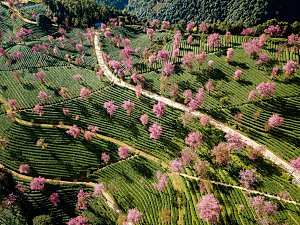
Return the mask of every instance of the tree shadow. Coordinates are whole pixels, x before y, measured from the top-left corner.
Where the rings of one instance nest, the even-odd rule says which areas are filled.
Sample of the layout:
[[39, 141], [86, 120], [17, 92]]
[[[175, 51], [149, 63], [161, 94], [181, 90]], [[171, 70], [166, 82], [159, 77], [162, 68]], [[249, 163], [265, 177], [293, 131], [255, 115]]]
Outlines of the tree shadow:
[[229, 62], [229, 65], [236, 67], [238, 67], [245, 70], [249, 69], [250, 67], [246, 65], [248, 64], [244, 63], [234, 61], [231, 61], [233, 62]]

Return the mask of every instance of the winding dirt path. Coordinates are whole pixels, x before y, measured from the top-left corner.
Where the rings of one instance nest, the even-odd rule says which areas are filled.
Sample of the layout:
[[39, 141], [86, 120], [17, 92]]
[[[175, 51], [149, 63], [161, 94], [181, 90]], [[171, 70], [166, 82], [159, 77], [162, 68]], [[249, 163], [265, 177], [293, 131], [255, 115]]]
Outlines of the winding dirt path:
[[240, 186], [232, 185], [216, 181], [207, 180], [199, 178], [200, 177], [196, 177], [189, 175], [180, 173], [179, 175], [186, 178], [195, 180], [200, 181], [207, 181], [213, 184], [227, 187], [231, 187], [232, 188], [241, 190], [249, 193], [266, 196], [266, 197], [282, 201], [286, 203], [288, 203], [296, 205], [300, 205], [300, 203], [292, 200], [287, 200], [282, 198], [278, 196], [268, 194], [254, 190], [248, 189]]
[[[104, 72], [105, 75], [110, 81], [118, 86], [134, 91], [135, 91], [135, 86], [129, 84], [118, 78], [113, 74], [105, 63], [102, 54], [100, 47], [99, 37], [99, 33], [96, 32], [94, 39], [95, 50], [98, 62], [99, 65]], [[294, 177], [294, 183], [300, 188], [300, 172], [295, 171], [293, 167], [285, 161], [277, 156], [266, 147], [262, 154], [264, 158], [269, 160], [281, 168], [289, 174]], [[240, 137], [243, 142], [249, 146], [255, 148], [264, 146], [247, 137], [241, 133], [214, 119], [210, 117], [210, 124], [220, 130], [226, 133], [231, 132], [236, 132]], [[155, 100], [160, 101], [173, 108], [186, 112], [190, 112], [190, 109], [184, 105], [173, 101], [169, 99], [145, 90], [141, 90], [141, 94], [147, 97]], [[204, 116], [209, 116], [199, 111], [192, 111], [191, 114], [199, 118]]]

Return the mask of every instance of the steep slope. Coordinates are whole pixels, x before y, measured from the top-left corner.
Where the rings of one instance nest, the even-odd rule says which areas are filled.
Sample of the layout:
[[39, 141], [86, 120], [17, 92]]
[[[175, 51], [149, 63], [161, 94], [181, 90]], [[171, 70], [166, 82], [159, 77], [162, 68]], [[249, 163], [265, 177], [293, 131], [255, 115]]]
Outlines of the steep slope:
[[175, 23], [182, 19], [189, 20], [213, 22], [227, 20], [230, 22], [234, 22], [242, 19], [246, 24], [251, 25], [266, 21], [268, 19], [275, 18], [286, 21], [294, 21], [300, 18], [296, 11], [295, 7], [293, 7], [292, 1], [276, 0], [208, 0], [174, 0], [156, 1], [134, 0], [129, 0], [127, 8], [129, 11], [137, 15], [138, 17], [150, 19], [157, 18], [162, 20], [165, 19]]

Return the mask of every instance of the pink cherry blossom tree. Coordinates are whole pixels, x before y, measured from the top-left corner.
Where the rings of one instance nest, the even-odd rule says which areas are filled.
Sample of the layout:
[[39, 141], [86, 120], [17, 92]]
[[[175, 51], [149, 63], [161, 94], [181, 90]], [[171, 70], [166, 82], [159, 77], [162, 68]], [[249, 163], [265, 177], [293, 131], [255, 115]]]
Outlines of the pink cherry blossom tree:
[[196, 209], [200, 212], [199, 217], [205, 221], [213, 224], [217, 224], [219, 215], [220, 215], [221, 211], [221, 207], [219, 203], [212, 193], [207, 195], [204, 195], [200, 200], [200, 202], [196, 205]]
[[91, 96], [91, 92], [88, 88], [84, 87], [82, 89], [81, 87], [80, 93], [80, 97], [81, 99], [85, 99]]
[[149, 116], [147, 114], [143, 114], [140, 118], [140, 119], [141, 122], [144, 126], [148, 124], [149, 120]]
[[56, 192], [52, 193], [49, 197], [49, 201], [55, 206], [58, 206], [60, 202], [60, 198], [58, 193]]
[[181, 173], [184, 167], [183, 161], [181, 157], [179, 158], [177, 158], [171, 161], [170, 160], [170, 164], [169, 171], [173, 173]]
[[236, 70], [234, 73], [233, 79], [235, 80], [239, 80], [243, 73], [243, 71], [241, 70]]
[[263, 82], [259, 84], [256, 89], [257, 92], [260, 96], [265, 97], [271, 96], [275, 94], [276, 90], [276, 83], [272, 82]]
[[33, 179], [30, 183], [30, 188], [31, 190], [42, 191], [44, 190], [45, 182], [46, 181], [45, 178], [41, 177], [40, 175], [39, 177], [33, 178]]
[[108, 164], [109, 160], [110, 162], [110, 158], [109, 154], [108, 154], [104, 152], [101, 154], [101, 160], [102, 160], [106, 163], [104, 164]]
[[295, 61], [288, 61], [284, 67], [283, 68], [284, 72], [285, 70], [285, 76], [286, 78], [290, 78], [292, 74], [296, 72], [299, 68], [299, 64]]
[[65, 132], [74, 138], [76, 138], [80, 137], [80, 127], [79, 129], [76, 125], [72, 125], [74, 126], [70, 127], [68, 131]]
[[194, 131], [194, 132], [189, 133], [187, 137], [185, 138], [185, 142], [187, 146], [195, 148], [201, 147], [200, 146], [202, 143], [202, 133]]
[[76, 205], [77, 209], [87, 209], [87, 203], [86, 199], [90, 196], [90, 193], [86, 192], [83, 192], [85, 191], [81, 189], [78, 193], [77, 196], [77, 203]]
[[17, 110], [18, 108], [17, 100], [13, 99], [8, 100], [8, 103], [7, 103], [9, 107], [13, 109], [13, 110]]
[[69, 220], [68, 225], [90, 225], [88, 221], [85, 217], [81, 216], [78, 216]]
[[290, 164], [295, 170], [300, 171], [300, 157], [290, 160]]
[[161, 118], [164, 114], [164, 112], [167, 107], [163, 102], [159, 101], [158, 102], [158, 103], [153, 105], [153, 107], [152, 111], [156, 116], [157, 118]]
[[43, 106], [39, 105], [41, 104], [36, 104], [32, 111], [33, 111], [33, 113], [40, 115], [38, 116], [43, 116], [44, 114]]
[[93, 195], [95, 198], [99, 198], [103, 193], [105, 191], [105, 187], [103, 183], [98, 183], [97, 185], [96, 183], [94, 190]]
[[227, 61], [231, 61], [234, 55], [234, 49], [232, 48], [228, 48], [227, 50], [226, 57]]
[[50, 96], [46, 93], [42, 91], [40, 91], [38, 95], [38, 98], [42, 101], [46, 101], [50, 99]]
[[30, 166], [27, 164], [21, 164], [19, 167], [19, 172], [22, 174], [28, 174], [30, 170]]
[[129, 148], [126, 146], [122, 146], [118, 148], [118, 154], [121, 159], [125, 159], [128, 158]]
[[135, 208], [131, 209], [129, 209], [127, 217], [127, 221], [129, 222], [128, 225], [131, 224], [136, 224], [141, 221], [142, 217], [142, 213], [140, 212]]
[[214, 33], [210, 35], [209, 34], [207, 42], [207, 46], [212, 47], [217, 47], [215, 48], [221, 47], [221, 42], [220, 35], [216, 33]]
[[111, 101], [107, 101], [109, 102], [105, 102], [103, 106], [104, 108], [110, 116], [111, 118], [115, 112], [118, 108], [118, 106], [113, 103], [115, 102]]
[[168, 180], [168, 175], [166, 174], [162, 174], [161, 171], [157, 171], [156, 176], [157, 178], [157, 182], [152, 184], [155, 189], [160, 192], [162, 192], [165, 187], [167, 186]]
[[230, 151], [230, 147], [228, 146], [224, 143], [221, 143], [217, 145], [219, 146], [215, 146], [212, 152], [212, 154], [214, 158], [214, 162], [217, 164], [221, 165], [225, 165], [231, 162]]
[[125, 110], [128, 115], [131, 115], [134, 109], [135, 109], [135, 105], [132, 101], [128, 100], [126, 102], [125, 100], [122, 106], [124, 110]]
[[157, 123], [155, 123], [149, 127], [150, 137], [151, 138], [155, 140], [155, 141], [159, 139], [160, 139], [161, 135], [163, 131], [163, 130], [159, 124]]
[[246, 145], [242, 140], [240, 135], [236, 132], [228, 132], [225, 136], [225, 138], [227, 142], [227, 146], [231, 149], [233, 149], [237, 151], [244, 149], [246, 146]]
[[255, 170], [241, 170], [239, 173], [239, 178], [240, 178], [239, 180], [240, 182], [243, 186], [244, 187], [248, 189], [250, 189], [257, 181], [257, 177], [255, 175]]

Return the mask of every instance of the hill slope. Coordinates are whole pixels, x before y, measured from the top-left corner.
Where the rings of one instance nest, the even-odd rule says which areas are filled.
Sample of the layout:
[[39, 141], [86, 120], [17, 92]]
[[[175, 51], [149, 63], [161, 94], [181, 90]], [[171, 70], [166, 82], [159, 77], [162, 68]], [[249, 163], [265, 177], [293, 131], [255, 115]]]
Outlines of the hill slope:
[[199, 0], [168, 0], [162, 1], [130, 0], [127, 7], [129, 11], [134, 13], [139, 17], [150, 19], [157, 18], [162, 20], [165, 19], [175, 23], [182, 19], [188, 20], [213, 22], [227, 20], [230, 22], [234, 22], [242, 19], [247, 25], [252, 25], [274, 18], [286, 21], [294, 21], [300, 18], [296, 11], [295, 7], [293, 7], [293, 1], [275, 0]]

